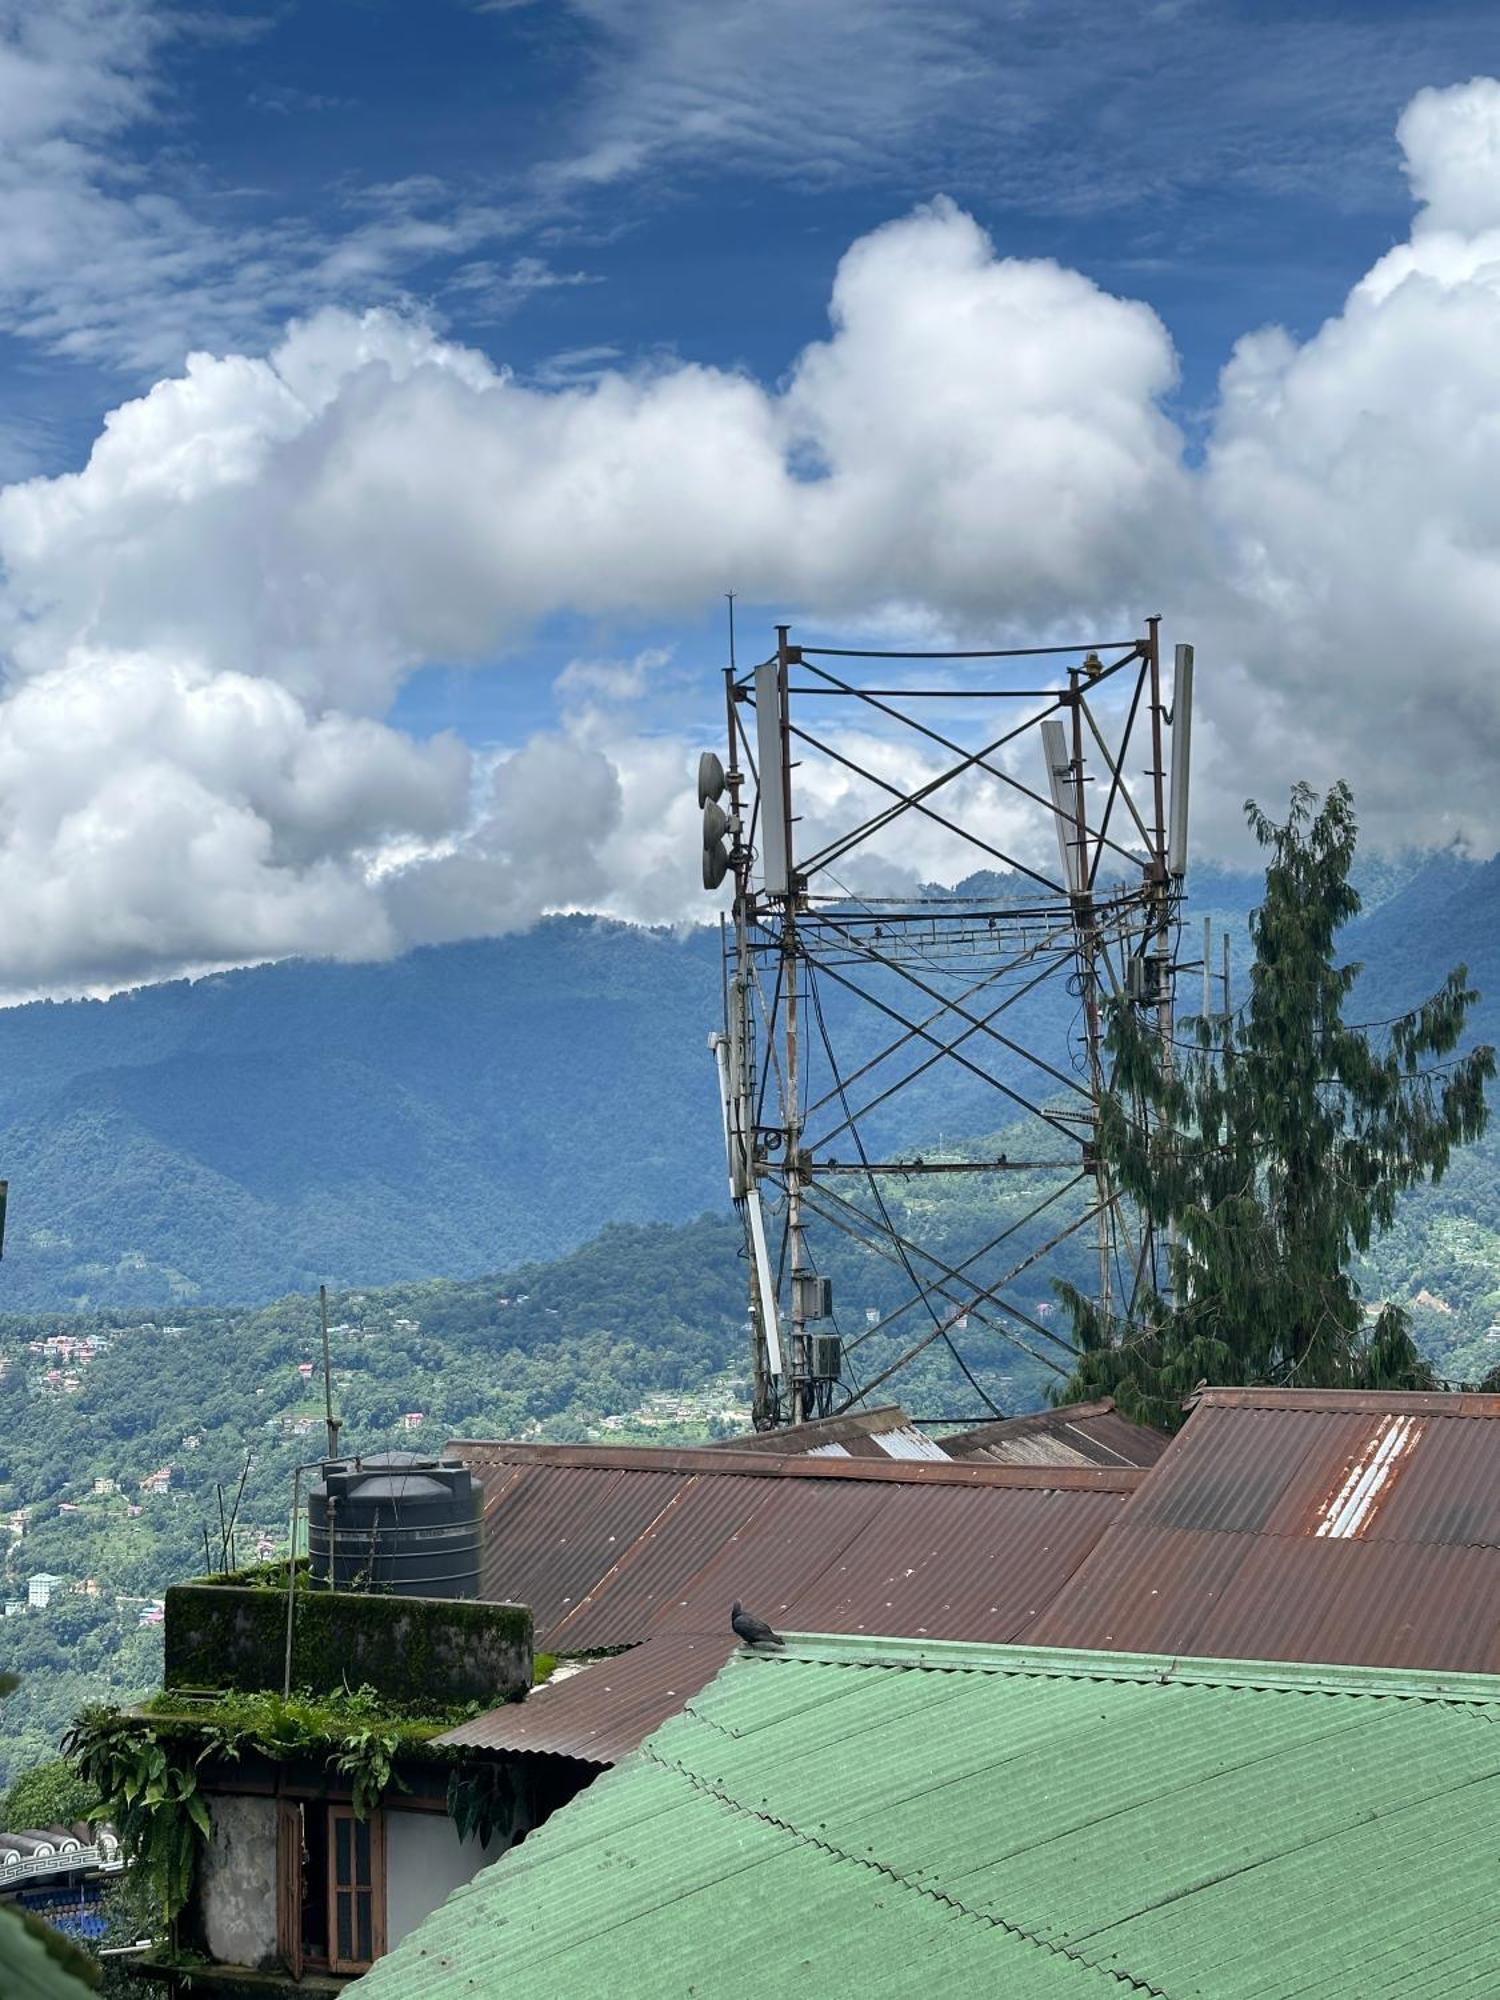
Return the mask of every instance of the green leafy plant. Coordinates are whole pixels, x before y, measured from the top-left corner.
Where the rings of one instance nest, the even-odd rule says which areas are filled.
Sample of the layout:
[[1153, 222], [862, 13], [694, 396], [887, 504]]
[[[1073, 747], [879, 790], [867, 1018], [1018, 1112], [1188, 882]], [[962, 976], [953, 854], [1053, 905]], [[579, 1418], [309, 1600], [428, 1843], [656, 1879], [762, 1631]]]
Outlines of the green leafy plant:
[[401, 1746], [401, 1738], [394, 1733], [368, 1728], [351, 1734], [332, 1760], [333, 1769], [351, 1781], [353, 1810], [357, 1818], [366, 1818], [389, 1789], [409, 1790], [394, 1771], [394, 1760]]
[[473, 1836], [484, 1846], [497, 1832], [511, 1838], [530, 1825], [530, 1803], [526, 1780], [514, 1763], [484, 1763], [457, 1768], [450, 1777], [446, 1805], [461, 1841]]
[[363, 1687], [316, 1697], [304, 1690], [289, 1699], [276, 1694], [225, 1694], [210, 1709], [189, 1717], [181, 1714], [182, 1697], [167, 1690], [148, 1713], [91, 1708], [80, 1717], [62, 1747], [80, 1781], [101, 1801], [100, 1814], [114, 1821], [124, 1849], [164, 1921], [172, 1924], [191, 1893], [199, 1842], [209, 1837], [211, 1819], [197, 1784], [197, 1769], [206, 1761], [234, 1760], [249, 1746], [272, 1758], [323, 1751], [329, 1768], [350, 1783], [354, 1813], [365, 1819], [388, 1791], [409, 1789], [394, 1768], [399, 1755], [450, 1723], [451, 1717], [392, 1718], [373, 1689]]
[[277, 1691], [222, 1691], [208, 1703], [193, 1703], [182, 1691], [168, 1688], [153, 1697], [146, 1707], [151, 1715], [194, 1732], [200, 1741], [212, 1740], [214, 1754], [236, 1754], [241, 1746], [252, 1745], [274, 1759], [301, 1750], [344, 1747], [362, 1733], [390, 1738], [395, 1752], [416, 1747], [479, 1711], [473, 1702], [417, 1713], [396, 1704], [366, 1684], [356, 1689], [341, 1688], [321, 1692], [299, 1687], [286, 1696]]
[[211, 1831], [207, 1807], [197, 1787], [196, 1762], [182, 1761], [177, 1746], [170, 1746], [149, 1723], [120, 1711], [93, 1709], [84, 1712], [62, 1747], [85, 1782], [94, 1789], [120, 1837], [123, 1849], [150, 1888], [164, 1920], [170, 1924], [184, 1907], [191, 1891], [199, 1843]]
[[153, 1903], [168, 1924], [182, 1911], [191, 1890], [198, 1843], [210, 1833], [209, 1812], [197, 1785], [197, 1770], [207, 1761], [236, 1760], [247, 1747], [276, 1760], [299, 1754], [323, 1754], [329, 1769], [350, 1783], [354, 1813], [366, 1818], [390, 1790], [409, 1790], [396, 1769], [396, 1760], [457, 1720], [460, 1711], [419, 1718], [393, 1712], [374, 1689], [363, 1686], [326, 1693], [225, 1693], [187, 1715], [182, 1693], [167, 1689], [144, 1711], [92, 1708], [82, 1714], [62, 1747], [79, 1779], [100, 1800], [99, 1815], [112, 1819], [137, 1873], [150, 1889]]

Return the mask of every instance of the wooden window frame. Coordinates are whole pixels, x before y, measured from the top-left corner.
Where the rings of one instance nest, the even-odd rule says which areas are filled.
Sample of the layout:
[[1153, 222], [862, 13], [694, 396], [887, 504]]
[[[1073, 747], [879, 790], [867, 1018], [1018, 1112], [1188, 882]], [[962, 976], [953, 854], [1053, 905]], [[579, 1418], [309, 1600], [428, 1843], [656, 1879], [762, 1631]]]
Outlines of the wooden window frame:
[[[363, 1823], [369, 1829], [371, 1958], [341, 1957], [338, 1952], [337, 1901], [339, 1890], [337, 1867], [337, 1831], [339, 1823], [357, 1824], [349, 1801], [281, 1797], [278, 1801], [277, 1881], [278, 1951], [293, 1980], [300, 1980], [305, 1970], [326, 1970], [339, 1976], [362, 1973], [386, 1953], [386, 1849], [384, 1813], [377, 1808]], [[303, 1951], [302, 1854], [306, 1831], [303, 1812], [311, 1804], [325, 1810], [326, 1872], [325, 1891], [326, 1957], [311, 1959]], [[351, 1923], [351, 1941], [358, 1952], [357, 1918]], [[355, 1852], [356, 1837], [351, 1830], [350, 1851]], [[361, 1893], [362, 1885], [352, 1885], [353, 1894]]]
[[[328, 1962], [330, 1971], [338, 1974], [363, 1972], [386, 1953], [386, 1889], [384, 1813], [377, 1808], [361, 1823], [349, 1803], [330, 1801], [327, 1808], [327, 1830]], [[351, 1906], [351, 1941], [354, 1947], [353, 1956], [341, 1957], [338, 1950], [337, 1905], [340, 1890], [355, 1899], [366, 1892], [370, 1900], [371, 1953], [367, 1959], [358, 1955], [358, 1925]], [[341, 1885], [338, 1879], [337, 1839], [340, 1823], [350, 1826], [350, 1854], [357, 1852], [357, 1828], [363, 1824], [369, 1831], [369, 1885]]]
[[278, 1944], [280, 1955], [292, 1978], [300, 1981], [305, 1967], [302, 1940], [301, 1853], [303, 1834], [303, 1800], [282, 1797], [277, 1800], [278, 1837], [277, 1842], [277, 1886]]

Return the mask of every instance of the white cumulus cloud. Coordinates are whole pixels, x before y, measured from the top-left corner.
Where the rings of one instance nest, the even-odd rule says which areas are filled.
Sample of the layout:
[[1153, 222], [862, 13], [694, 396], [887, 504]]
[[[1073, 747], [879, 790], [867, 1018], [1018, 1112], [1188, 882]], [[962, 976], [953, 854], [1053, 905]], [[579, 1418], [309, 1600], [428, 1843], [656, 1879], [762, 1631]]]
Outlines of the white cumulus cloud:
[[1259, 788], [1273, 797], [1294, 775], [1351, 777], [1370, 830], [1387, 841], [1435, 844], [1461, 838], [1487, 854], [1500, 844], [1500, 811], [1491, 795], [1500, 749], [1500, 698], [1493, 664], [1500, 648], [1500, 181], [1500, 84], [1485, 79], [1416, 98], [1398, 128], [1420, 209], [1410, 241], [1390, 251], [1351, 292], [1343, 310], [1300, 346], [1278, 328], [1245, 337], [1226, 368], [1201, 488], [1221, 559], [1192, 589], [1218, 722], [1220, 792]]
[[[84, 469], [0, 491], [1, 624], [11, 671], [0, 727], [23, 742], [29, 716], [79, 709], [71, 789], [110, 806], [112, 834], [93, 828], [86, 869], [40, 767], [13, 760], [18, 797], [39, 793], [26, 869], [49, 913], [8, 978], [106, 978], [297, 949], [367, 954], [418, 939], [512, 926], [558, 904], [679, 915], [696, 861], [691, 825], [675, 818], [684, 746], [599, 726], [585, 711], [498, 760], [475, 792], [458, 745], [412, 745], [381, 722], [407, 674], [427, 661], [492, 661], [552, 613], [690, 613], [724, 587], [838, 609], [916, 605], [929, 617], [1034, 619], [1126, 598], [1163, 521], [1187, 522], [1177, 439], [1156, 406], [1174, 376], [1171, 344], [1155, 315], [1051, 264], [1001, 260], [973, 219], [940, 202], [855, 244], [836, 274], [829, 337], [806, 350], [779, 391], [732, 370], [664, 365], [555, 388], [524, 386], [483, 356], [389, 312], [315, 314], [266, 355], [203, 355], [110, 415]], [[649, 656], [623, 669], [581, 661], [560, 692], [565, 704], [640, 691], [657, 665]], [[183, 859], [170, 889], [131, 887], [132, 855], [156, 867], [169, 808]], [[195, 810], [215, 838], [197, 846], [182, 831]]]
[[[968, 214], [937, 201], [853, 244], [833, 279], [829, 328], [772, 388], [737, 370], [666, 362], [540, 385], [391, 312], [317, 312], [266, 353], [203, 354], [110, 416], [84, 468], [1, 491], [0, 985], [102, 982], [297, 950], [356, 955], [521, 924], [556, 906], [668, 919], [701, 911], [685, 725], [664, 734], [650, 706], [667, 684], [680, 717], [683, 661], [582, 658], [559, 679], [557, 722], [484, 752], [407, 738], [387, 718], [406, 677], [432, 661], [503, 673], [541, 620], [571, 613], [622, 623], [699, 616], [731, 585], [752, 605], [962, 636], [1097, 627], [1161, 607], [1200, 646], [1200, 832], [1226, 840], [1247, 791], [1274, 803], [1294, 776], [1349, 776], [1381, 837], [1500, 845], [1491, 781], [1500, 744], [1500, 195], [1500, 85], [1482, 80], [1415, 98], [1399, 126], [1417, 206], [1412, 232], [1353, 287], [1343, 309], [1303, 343], [1274, 328], [1246, 335], [1229, 361], [1200, 466], [1163, 408], [1176, 376], [1172, 339], [1155, 313], [1049, 261], [1004, 258]], [[1008, 838], [1011, 796], [973, 785], [969, 805]], [[892, 846], [886, 865], [936, 873], [925, 835]], [[828, 787], [808, 797], [809, 825], [842, 809]]]
[[463, 812], [468, 756], [452, 738], [420, 746], [375, 721], [330, 714], [314, 718], [278, 683], [147, 654], [78, 650], [56, 666], [21, 681], [0, 704], [0, 895], [7, 931], [0, 974], [8, 988], [120, 984], [149, 970], [288, 955], [382, 955], [400, 941], [364, 861], [401, 833], [431, 839]]

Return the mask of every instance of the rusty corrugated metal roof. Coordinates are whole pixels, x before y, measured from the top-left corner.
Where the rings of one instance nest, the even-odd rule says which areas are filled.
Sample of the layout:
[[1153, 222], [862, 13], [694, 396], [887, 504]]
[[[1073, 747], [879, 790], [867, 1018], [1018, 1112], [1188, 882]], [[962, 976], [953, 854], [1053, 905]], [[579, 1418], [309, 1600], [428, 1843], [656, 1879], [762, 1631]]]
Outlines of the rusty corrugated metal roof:
[[877, 1435], [861, 1439], [848, 1445], [838, 1441], [831, 1441], [813, 1446], [810, 1454], [843, 1457], [884, 1457], [909, 1461], [942, 1459], [948, 1455], [936, 1440], [927, 1436], [914, 1425], [885, 1429]]
[[912, 1490], [860, 1482], [753, 1483], [732, 1479], [695, 1481], [682, 1498], [679, 1513], [642, 1541], [640, 1548], [557, 1633], [558, 1644], [573, 1651], [627, 1643], [658, 1629], [716, 1631], [727, 1626], [730, 1601], [738, 1597], [773, 1624], [787, 1619], [791, 1598], [806, 1592], [834, 1557], [880, 1517], [910, 1511], [901, 1496]]
[[706, 1682], [726, 1654], [729, 1603], [736, 1597], [772, 1623], [799, 1630], [998, 1641], [1011, 1638], [1046, 1606], [1146, 1475], [1138, 1469], [1009, 1467], [944, 1461], [875, 1461], [612, 1447], [536, 1447], [470, 1442], [457, 1447], [485, 1486], [482, 1584], [486, 1596], [532, 1604], [540, 1650], [578, 1654], [637, 1646], [643, 1655], [630, 1667], [613, 1662], [609, 1680], [588, 1674], [469, 1723], [442, 1740], [608, 1761], [675, 1709], [698, 1665]]
[[1339, 1411], [1358, 1414], [1408, 1414], [1500, 1416], [1500, 1393], [1473, 1391], [1403, 1391], [1335, 1389], [1307, 1389], [1292, 1387], [1206, 1385], [1184, 1401], [1190, 1407], [1289, 1409], [1314, 1412]]
[[789, 1628], [847, 1634], [977, 1640], [999, 1643], [1014, 1637], [1050, 1602], [1124, 1504], [1113, 1496], [1067, 1493], [1045, 1488], [969, 1489], [930, 1486], [916, 1489], [896, 1508], [886, 1510], [800, 1593], [792, 1596], [781, 1617]]
[[1136, 1424], [1118, 1414], [1112, 1397], [981, 1423], [939, 1438], [916, 1425], [899, 1405], [882, 1406], [723, 1441], [712, 1449], [787, 1455], [803, 1454], [860, 1457], [984, 1459], [996, 1464], [1142, 1466], [1154, 1464], [1170, 1441], [1169, 1434], [1152, 1426]]
[[504, 1485], [523, 1480], [528, 1468], [544, 1465], [612, 1472], [735, 1475], [759, 1479], [843, 1478], [854, 1481], [887, 1481], [895, 1483], [990, 1484], [1106, 1492], [1133, 1492], [1146, 1476], [1144, 1468], [1092, 1466], [1030, 1467], [954, 1461], [945, 1456], [935, 1460], [848, 1459], [725, 1450], [715, 1447], [639, 1447], [628, 1445], [570, 1445], [458, 1439], [445, 1447], [450, 1454], [461, 1455], [484, 1490], [486, 1511]]
[[1003, 1464], [1154, 1465], [1171, 1442], [1168, 1432], [1132, 1422], [1119, 1414], [1111, 1397], [977, 1425], [937, 1440], [947, 1455], [960, 1460], [980, 1459]]
[[1500, 1671], [1500, 1396], [1211, 1389], [1198, 1396], [1189, 1421], [1120, 1517], [1022, 1637], [1033, 1643], [1453, 1671]]
[[487, 1598], [530, 1605], [539, 1643], [588, 1591], [609, 1563], [634, 1545], [666, 1507], [680, 1495], [681, 1481], [668, 1474], [534, 1465], [503, 1479], [496, 1494], [485, 1488], [485, 1521], [502, 1509], [505, 1522], [504, 1576], [495, 1574], [491, 1538], [486, 1531], [481, 1550], [481, 1590]]
[[901, 1405], [889, 1405], [867, 1410], [858, 1410], [758, 1433], [754, 1432], [716, 1443], [710, 1449], [789, 1455], [825, 1453], [870, 1459], [942, 1455], [931, 1440], [923, 1437]]
[[450, 1746], [552, 1754], [601, 1765], [617, 1762], [712, 1679], [738, 1643], [728, 1629], [716, 1634], [661, 1634], [621, 1653], [587, 1661], [531, 1692], [523, 1702], [508, 1704], [456, 1727], [438, 1740]]

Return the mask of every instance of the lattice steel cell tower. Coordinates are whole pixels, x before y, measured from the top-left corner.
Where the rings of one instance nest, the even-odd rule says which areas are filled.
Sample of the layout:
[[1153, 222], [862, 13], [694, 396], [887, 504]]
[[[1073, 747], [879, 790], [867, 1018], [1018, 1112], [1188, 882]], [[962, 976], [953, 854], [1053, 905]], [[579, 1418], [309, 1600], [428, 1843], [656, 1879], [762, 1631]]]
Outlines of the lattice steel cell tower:
[[[750, 1295], [755, 1421], [762, 1429], [849, 1407], [940, 1341], [981, 1401], [994, 1408], [957, 1343], [1002, 1341], [1065, 1375], [1073, 1349], [1037, 1289], [1069, 1272], [1108, 1309], [1159, 1282], [1154, 1232], [1112, 1189], [1095, 1143], [1101, 1094], [1112, 1085], [1103, 1016], [1108, 995], [1153, 1014], [1170, 1059], [1177, 937], [1185, 877], [1193, 648], [1178, 645], [1168, 692], [1155, 616], [1136, 639], [1031, 648], [913, 654], [797, 644], [778, 626], [776, 651], [747, 671], [725, 670], [727, 758], [705, 751], [698, 771], [705, 890], [733, 882], [732, 907], [724, 919], [724, 1021], [714, 1034], [731, 1194], [744, 1224]], [[817, 1254], [833, 1230], [899, 1269], [897, 1300], [845, 1335]], [[972, 1240], [954, 1234], [960, 1208]]]

